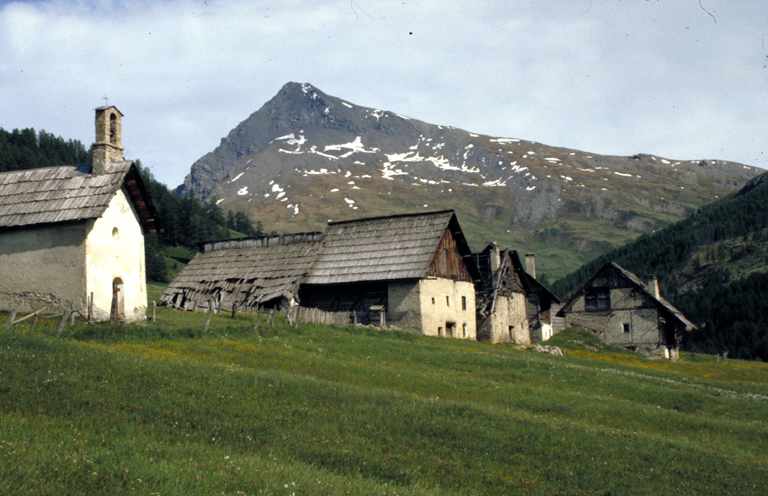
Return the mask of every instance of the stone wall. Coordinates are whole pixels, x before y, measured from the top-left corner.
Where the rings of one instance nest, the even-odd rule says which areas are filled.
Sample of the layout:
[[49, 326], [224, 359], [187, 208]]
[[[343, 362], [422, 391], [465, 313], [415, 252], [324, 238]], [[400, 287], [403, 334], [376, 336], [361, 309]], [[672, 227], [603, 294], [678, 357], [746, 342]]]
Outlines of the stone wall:
[[70, 302], [74, 302], [78, 308], [84, 308], [86, 303], [85, 270], [85, 222], [73, 222], [38, 226], [4, 229], [0, 241], [0, 309], [7, 310], [14, 308], [22, 312], [28, 312], [50, 305], [69, 307]]
[[388, 307], [387, 318], [389, 323], [403, 329], [415, 331], [427, 335], [472, 339], [476, 339], [475, 300], [474, 286], [471, 282], [459, 281], [443, 278], [429, 278], [419, 280], [390, 283], [388, 291]]
[[528, 320], [526, 314], [526, 301], [523, 293], [513, 293], [512, 296], [497, 296], [492, 314], [478, 324], [478, 335], [480, 339], [488, 340], [494, 343], [511, 342], [522, 344], [531, 344]]

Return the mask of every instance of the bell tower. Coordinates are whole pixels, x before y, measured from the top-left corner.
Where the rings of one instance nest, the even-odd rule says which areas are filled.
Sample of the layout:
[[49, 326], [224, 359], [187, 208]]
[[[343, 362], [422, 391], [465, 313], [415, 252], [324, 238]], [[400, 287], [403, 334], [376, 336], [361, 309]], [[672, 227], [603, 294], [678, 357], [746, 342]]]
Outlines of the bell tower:
[[121, 119], [124, 115], [114, 106], [103, 106], [95, 109], [95, 126], [96, 140], [93, 144], [93, 174], [96, 175], [102, 174], [110, 170], [112, 162], [124, 161], [123, 152], [124, 150], [121, 145]]

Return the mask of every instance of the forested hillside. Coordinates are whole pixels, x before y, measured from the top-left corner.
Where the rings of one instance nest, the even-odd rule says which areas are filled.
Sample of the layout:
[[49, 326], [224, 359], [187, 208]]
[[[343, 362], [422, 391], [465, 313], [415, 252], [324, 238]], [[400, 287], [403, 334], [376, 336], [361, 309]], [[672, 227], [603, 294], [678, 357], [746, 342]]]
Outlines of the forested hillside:
[[81, 142], [74, 140], [66, 140], [48, 133], [43, 130], [37, 133], [31, 128], [21, 130], [15, 129], [10, 132], [0, 128], [0, 172], [63, 165], [71, 165], [91, 163], [91, 155]]
[[[140, 160], [136, 160], [136, 164], [156, 206], [164, 232], [145, 236], [147, 277], [153, 281], [168, 282], [164, 252], [170, 247], [183, 247], [196, 251], [196, 243], [207, 240], [228, 238], [239, 235], [255, 235], [261, 232], [260, 223], [255, 226], [246, 215], [240, 212], [234, 213], [230, 211], [225, 214], [218, 206], [214, 197], [201, 204], [190, 192], [178, 198], [163, 184], [156, 181], [149, 170], [142, 167]], [[55, 166], [91, 163], [91, 152], [79, 141], [57, 137], [42, 130], [37, 134], [33, 128], [9, 131], [0, 128], [0, 172]]]
[[659, 278], [663, 294], [700, 328], [686, 337], [684, 346], [690, 350], [712, 353], [728, 352], [731, 357], [768, 360], [768, 251], [765, 246], [768, 235], [768, 176], [762, 175], [749, 182], [742, 190], [728, 197], [701, 208], [691, 217], [652, 234], [642, 236], [634, 242], [599, 257], [553, 285], [553, 290], [562, 296], [569, 296], [576, 290], [607, 261], [615, 262], [644, 279], [654, 275]]

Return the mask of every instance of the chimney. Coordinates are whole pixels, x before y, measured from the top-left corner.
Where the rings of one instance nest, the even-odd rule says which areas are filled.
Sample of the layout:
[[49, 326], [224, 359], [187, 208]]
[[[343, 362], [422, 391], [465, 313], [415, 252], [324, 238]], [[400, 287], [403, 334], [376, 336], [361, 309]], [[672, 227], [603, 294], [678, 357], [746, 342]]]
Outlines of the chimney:
[[115, 106], [101, 107], [95, 109], [95, 128], [96, 140], [93, 144], [93, 168], [92, 175], [98, 175], [103, 174], [109, 171], [113, 162], [123, 161], [123, 149], [121, 146], [121, 119], [123, 115]]
[[525, 254], [526, 272], [535, 279], [536, 277], [535, 254]]
[[658, 300], [660, 297], [658, 279], [656, 276], [652, 276], [649, 281], [649, 288], [651, 292], [652, 296]]
[[500, 246], [495, 242], [489, 243], [489, 260], [491, 272], [491, 275], [495, 274], [498, 269], [499, 269], [501, 260], [500, 251]]

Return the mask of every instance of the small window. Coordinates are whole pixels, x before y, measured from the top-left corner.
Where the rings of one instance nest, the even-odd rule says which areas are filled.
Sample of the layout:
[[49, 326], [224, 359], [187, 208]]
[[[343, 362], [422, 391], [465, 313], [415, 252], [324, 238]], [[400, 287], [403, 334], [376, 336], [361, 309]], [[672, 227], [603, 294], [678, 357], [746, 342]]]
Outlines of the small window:
[[610, 292], [608, 288], [594, 288], [587, 291], [585, 295], [585, 308], [588, 310], [605, 310], [610, 309]]
[[119, 239], [119, 229], [116, 227], [114, 227], [112, 231], [112, 236], [114, 241], [118, 241]]
[[466, 301], [466, 297], [464, 296], [461, 297], [462, 305], [462, 310], [466, 310], [467, 308]]
[[438, 327], [438, 336], [443, 336], [443, 327]]
[[510, 341], [514, 341], [514, 325], [510, 325], [508, 328], [509, 335]]
[[435, 299], [433, 296], [431, 299], [432, 304], [435, 305]]
[[623, 332], [626, 333], [630, 333], [631, 327], [630, 329], [630, 324], [626, 323], [622, 324], [623, 328]]
[[468, 334], [468, 327], [466, 323], [464, 323], [463, 326], [463, 337], [466, 338]]
[[448, 296], [446, 296], [446, 304], [449, 308], [450, 306], [450, 297]]

